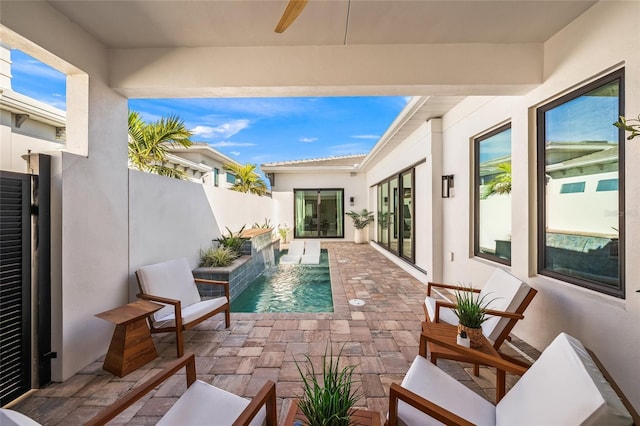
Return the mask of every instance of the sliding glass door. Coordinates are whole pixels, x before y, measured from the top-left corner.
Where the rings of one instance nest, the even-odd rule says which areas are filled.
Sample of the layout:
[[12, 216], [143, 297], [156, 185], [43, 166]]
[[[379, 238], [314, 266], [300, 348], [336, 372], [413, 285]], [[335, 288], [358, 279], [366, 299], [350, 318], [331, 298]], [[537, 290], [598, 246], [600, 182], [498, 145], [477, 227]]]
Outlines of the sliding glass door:
[[295, 219], [294, 238], [342, 238], [344, 235], [343, 227], [344, 217], [344, 189], [294, 189], [294, 215]]
[[413, 203], [414, 169], [412, 168], [389, 178], [377, 185], [377, 194], [378, 198], [377, 207], [378, 230], [377, 240], [379, 244], [395, 254], [413, 263], [414, 259], [414, 216]]

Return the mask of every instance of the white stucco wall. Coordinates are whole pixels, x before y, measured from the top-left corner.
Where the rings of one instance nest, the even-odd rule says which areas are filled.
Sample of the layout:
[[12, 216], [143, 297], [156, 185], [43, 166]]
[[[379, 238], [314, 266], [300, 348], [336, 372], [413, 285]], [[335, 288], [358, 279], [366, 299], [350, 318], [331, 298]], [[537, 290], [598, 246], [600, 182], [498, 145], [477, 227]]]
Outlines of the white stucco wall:
[[[352, 210], [359, 211], [365, 208], [370, 209], [368, 202], [368, 189], [365, 176], [362, 172], [353, 176], [348, 172], [320, 173], [308, 173], [277, 173], [276, 178], [276, 185], [272, 188], [273, 198], [278, 204], [275, 224], [288, 225], [291, 230], [288, 238], [293, 240], [294, 214], [294, 208], [293, 189], [344, 189], [344, 205], [345, 213]], [[353, 242], [355, 231], [351, 219], [345, 215], [344, 224], [344, 240]], [[349, 202], [350, 197], [355, 197], [353, 207]]]
[[[366, 166], [367, 176], [367, 186], [370, 187], [413, 166], [415, 167], [414, 210], [415, 265], [422, 270], [411, 267], [403, 260], [391, 255], [389, 258], [422, 281], [429, 281], [438, 280], [440, 276], [440, 255], [436, 245], [441, 243], [440, 218], [439, 212], [442, 202], [440, 197], [441, 155], [441, 119], [434, 119], [423, 124], [396, 146], [383, 148]], [[369, 202], [369, 209], [377, 212], [377, 200], [375, 195]]]
[[635, 368], [640, 347], [640, 335], [634, 325], [640, 323], [640, 296], [635, 278], [640, 272], [640, 265], [634, 261], [640, 251], [640, 245], [633, 236], [638, 233], [640, 226], [639, 204], [640, 172], [633, 164], [640, 154], [640, 145], [634, 141], [627, 144], [625, 152], [628, 164], [625, 175], [626, 179], [626, 299], [618, 299], [563, 282], [536, 275], [536, 193], [535, 178], [536, 150], [535, 107], [624, 63], [626, 70], [626, 116], [636, 116], [640, 110], [640, 30], [637, 24], [640, 13], [640, 4], [636, 2], [600, 2], [545, 44], [545, 83], [524, 97], [502, 98], [469, 98], [443, 117], [444, 137], [443, 167], [447, 173], [455, 173], [456, 193], [443, 204], [444, 240], [442, 250], [455, 252], [454, 261], [443, 260], [444, 279], [449, 282], [469, 282], [482, 286], [496, 264], [472, 257], [472, 217], [471, 140], [478, 133], [509, 120], [512, 124], [512, 153], [513, 175], [512, 208], [512, 263], [511, 272], [529, 282], [539, 293], [513, 332], [541, 350], [561, 331], [574, 335], [595, 352], [636, 407], [640, 406], [640, 369]]
[[107, 51], [101, 44], [44, 2], [13, 2], [2, 5], [3, 42], [18, 48], [69, 75], [67, 85], [67, 150], [81, 155], [63, 153], [56, 169], [52, 204], [55, 208], [52, 240], [58, 244], [52, 248], [53, 257], [52, 296], [52, 350], [59, 354], [52, 362], [52, 376], [55, 381], [65, 380], [106, 352], [113, 330], [113, 325], [97, 318], [95, 314], [127, 302], [128, 263], [127, 128], [127, 100], [109, 88], [107, 82]]

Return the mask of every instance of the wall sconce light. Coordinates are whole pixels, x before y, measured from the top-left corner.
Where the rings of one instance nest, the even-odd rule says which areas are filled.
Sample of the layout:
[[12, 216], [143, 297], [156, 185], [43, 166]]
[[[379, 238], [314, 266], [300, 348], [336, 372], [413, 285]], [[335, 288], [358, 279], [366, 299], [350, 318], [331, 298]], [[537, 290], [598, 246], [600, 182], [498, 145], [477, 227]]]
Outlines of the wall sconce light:
[[443, 175], [442, 178], [442, 195], [441, 193], [442, 198], [450, 198], [451, 194], [451, 193], [450, 189], [454, 187], [454, 175]]
[[20, 128], [22, 125], [30, 116], [29, 114], [15, 114], [15, 126], [16, 128]]
[[355, 204], [355, 197], [351, 196], [353, 197], [350, 197], [349, 202], [350, 200], [350, 206], [354, 206]]

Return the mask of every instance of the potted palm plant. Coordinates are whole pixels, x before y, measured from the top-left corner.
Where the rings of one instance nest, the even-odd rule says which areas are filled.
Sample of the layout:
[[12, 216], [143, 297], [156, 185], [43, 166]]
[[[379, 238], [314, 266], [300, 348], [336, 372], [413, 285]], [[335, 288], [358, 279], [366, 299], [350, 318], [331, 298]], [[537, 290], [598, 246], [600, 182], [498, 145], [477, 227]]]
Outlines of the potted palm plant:
[[496, 299], [485, 300], [487, 295], [480, 296], [479, 294], [475, 293], [470, 289], [459, 290], [455, 291], [456, 305], [453, 310], [459, 321], [458, 328], [458, 334], [464, 333], [468, 336], [471, 347], [480, 347], [482, 342], [482, 324], [489, 318], [487, 312], [489, 304]]
[[327, 356], [327, 348], [322, 358], [322, 374], [317, 373], [309, 355], [304, 354], [306, 361], [304, 368], [295, 360], [296, 366], [303, 380], [303, 394], [296, 404], [299, 414], [294, 422], [294, 426], [304, 424], [311, 426], [347, 426], [353, 423], [350, 418], [354, 411], [354, 406], [362, 395], [352, 387], [352, 375], [356, 366], [348, 365], [342, 368], [339, 367], [342, 350], [333, 358], [333, 349]]
[[364, 209], [359, 212], [352, 211], [345, 213], [353, 220], [353, 224], [356, 230], [354, 237], [354, 242], [357, 244], [364, 243], [368, 240], [367, 235], [367, 226], [374, 221], [374, 214], [366, 209]]

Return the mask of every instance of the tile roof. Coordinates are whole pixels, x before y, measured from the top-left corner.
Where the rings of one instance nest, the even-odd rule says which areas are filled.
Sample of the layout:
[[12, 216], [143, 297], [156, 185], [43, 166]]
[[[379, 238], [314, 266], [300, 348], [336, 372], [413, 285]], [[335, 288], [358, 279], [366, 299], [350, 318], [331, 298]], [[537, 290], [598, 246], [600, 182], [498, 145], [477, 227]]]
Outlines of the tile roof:
[[335, 167], [354, 166], [360, 164], [366, 156], [366, 154], [357, 154], [359, 155], [337, 156], [327, 157], [323, 158], [307, 159], [289, 161], [266, 163], [262, 164], [261, 167]]

